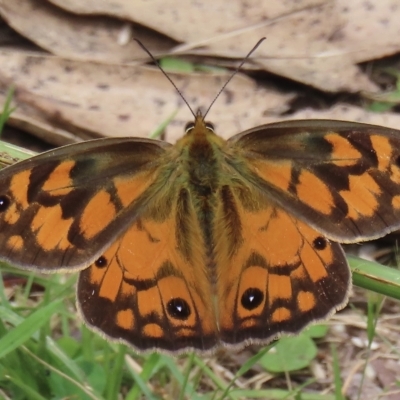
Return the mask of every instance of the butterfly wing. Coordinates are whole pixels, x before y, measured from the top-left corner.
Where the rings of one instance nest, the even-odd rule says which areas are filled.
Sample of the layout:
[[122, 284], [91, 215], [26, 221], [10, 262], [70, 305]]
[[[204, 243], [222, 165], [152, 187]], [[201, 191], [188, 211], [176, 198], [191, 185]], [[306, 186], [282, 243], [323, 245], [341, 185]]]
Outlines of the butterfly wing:
[[245, 132], [232, 138], [229, 142], [230, 151], [236, 155], [236, 164], [234, 168], [257, 187], [269, 196], [272, 201], [308, 223], [331, 239], [341, 242], [353, 242], [377, 238], [400, 227], [400, 136], [398, 131], [378, 126], [338, 121], [312, 120], [275, 123], [257, 128]]
[[220, 191], [214, 234], [216, 239], [215, 254], [218, 273], [217, 290], [218, 308], [221, 312], [218, 318], [222, 341], [231, 344], [252, 341], [266, 343], [283, 333], [296, 333], [312, 321], [323, 319], [346, 304], [351, 280], [349, 268], [339, 242], [352, 242], [380, 237], [400, 226], [400, 139], [398, 131], [369, 125], [336, 121], [310, 120], [277, 123], [255, 128], [231, 138], [226, 145], [225, 158], [231, 177]]
[[[207, 259], [201, 231], [189, 192], [185, 189], [171, 188], [173, 193], [169, 207], [160, 215], [159, 210], [162, 204], [152, 204], [136, 221], [94, 264], [81, 272], [77, 289], [78, 306], [84, 319], [90, 327], [109, 338], [129, 344], [140, 351], [157, 348], [165, 351], [176, 352], [190, 349], [207, 350], [214, 346], [217, 341], [216, 319], [207, 268]], [[168, 199], [164, 196], [159, 201], [164, 202]]]
[[218, 222], [215, 227], [215, 233], [217, 240], [215, 252], [219, 278], [217, 284], [220, 336], [222, 341], [229, 344], [236, 344], [245, 342], [267, 343], [283, 333], [297, 333], [312, 321], [324, 319], [347, 303], [350, 280], [350, 272], [341, 246], [331, 241], [308, 225], [281, 209], [270, 204], [268, 199], [259, 194], [258, 200], [252, 191], [248, 202], [242, 202], [243, 190], [239, 191], [234, 188], [225, 187], [221, 199]]
[[157, 179], [157, 172], [168, 145], [162, 142], [132, 138], [122, 139], [101, 139], [72, 145], [53, 150], [6, 168], [2, 171], [0, 181], [0, 254], [2, 259], [20, 267], [43, 270], [54, 270], [80, 268], [87, 266], [96, 259], [105, 246], [109, 245], [129, 224], [140, 211], [149, 194], [147, 190]]

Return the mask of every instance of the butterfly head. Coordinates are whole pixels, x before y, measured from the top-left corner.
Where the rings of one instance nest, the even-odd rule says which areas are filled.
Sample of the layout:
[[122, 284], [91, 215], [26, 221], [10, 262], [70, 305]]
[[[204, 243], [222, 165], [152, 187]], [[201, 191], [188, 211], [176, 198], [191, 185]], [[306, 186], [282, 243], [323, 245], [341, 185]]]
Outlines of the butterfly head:
[[195, 119], [193, 122], [188, 122], [185, 127], [185, 131], [186, 135], [197, 136], [203, 136], [209, 134], [214, 134], [214, 125], [211, 123], [204, 120], [204, 117], [200, 109], [199, 109], [196, 114]]

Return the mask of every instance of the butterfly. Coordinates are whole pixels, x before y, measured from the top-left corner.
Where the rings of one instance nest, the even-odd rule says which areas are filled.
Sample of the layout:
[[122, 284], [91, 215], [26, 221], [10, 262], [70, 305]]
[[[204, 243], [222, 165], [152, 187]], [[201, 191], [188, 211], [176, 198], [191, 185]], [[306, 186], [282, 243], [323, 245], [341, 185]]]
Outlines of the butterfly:
[[174, 146], [162, 141], [138, 138], [106, 138], [70, 145], [44, 153], [8, 167], [0, 172], [0, 258], [20, 268], [43, 272], [80, 271], [77, 287], [77, 306], [86, 324], [106, 338], [128, 344], [138, 351], [156, 350], [174, 353], [189, 351], [208, 352], [221, 345], [240, 347], [250, 343], [264, 344], [283, 334], [297, 333], [312, 322], [326, 318], [347, 304], [352, 275], [340, 243], [350, 243], [378, 238], [400, 227], [400, 131], [372, 125], [330, 120], [310, 120], [281, 122], [256, 127], [225, 140], [216, 134], [213, 126], [198, 111], [193, 122], [187, 125], [185, 134]]

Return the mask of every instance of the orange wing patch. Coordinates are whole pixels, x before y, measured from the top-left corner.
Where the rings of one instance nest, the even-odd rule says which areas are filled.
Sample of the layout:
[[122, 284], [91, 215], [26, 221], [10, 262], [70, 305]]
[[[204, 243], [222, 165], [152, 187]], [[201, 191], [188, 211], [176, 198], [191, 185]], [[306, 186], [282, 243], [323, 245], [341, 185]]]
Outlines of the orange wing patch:
[[328, 185], [310, 171], [302, 170], [299, 176], [299, 181], [296, 188], [297, 190], [297, 195], [300, 201], [306, 204], [312, 204], [313, 208], [317, 211], [325, 215], [331, 214], [335, 206], [332, 194]]
[[31, 171], [27, 170], [19, 173], [13, 176], [12, 176], [9, 190], [12, 198], [16, 200], [16, 205], [20, 207], [24, 210], [29, 206], [27, 195], [27, 188], [30, 182], [30, 177]]
[[[59, 204], [55, 206], [46, 208], [39, 208], [35, 216], [32, 221], [31, 226], [32, 231], [35, 235], [37, 243], [41, 249], [47, 252], [56, 249], [65, 250], [72, 246], [71, 245], [67, 238], [68, 232], [73, 222], [73, 218], [64, 219], [62, 215], [62, 210]], [[57, 227], [57, 233], [53, 230]]]
[[70, 175], [71, 171], [76, 164], [73, 160], [68, 160], [59, 164], [53, 171], [44, 183], [41, 189], [46, 192], [51, 192], [51, 196], [58, 196], [65, 195], [69, 193], [73, 190], [73, 180]]
[[324, 139], [332, 145], [330, 161], [336, 165], [341, 166], [351, 166], [356, 165], [362, 156], [362, 155], [348, 140], [333, 132], [330, 132], [324, 136]]
[[[86, 239], [89, 240], [98, 234], [107, 227], [112, 220], [116, 217], [117, 211], [116, 206], [113, 204], [111, 196], [107, 191], [101, 190], [92, 197], [84, 210], [80, 219], [80, 230]], [[101, 218], [99, 218], [99, 212], [101, 212]]]

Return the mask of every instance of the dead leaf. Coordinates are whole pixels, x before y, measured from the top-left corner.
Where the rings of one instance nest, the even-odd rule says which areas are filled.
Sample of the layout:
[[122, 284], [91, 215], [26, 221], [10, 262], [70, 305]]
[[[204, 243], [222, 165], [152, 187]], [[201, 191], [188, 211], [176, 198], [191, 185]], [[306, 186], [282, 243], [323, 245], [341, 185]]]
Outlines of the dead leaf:
[[398, 17], [400, 8], [396, 0], [385, 0], [373, 3], [362, 0], [326, 0], [283, 2], [276, 0], [261, 3], [257, 0], [232, 0], [227, 8], [225, 0], [216, 0], [206, 5], [201, 2], [179, 2], [175, 0], [160, 1], [162, 0], [128, 2], [121, 0], [80, 1], [76, 0], [51, 0], [54, 4], [77, 13], [90, 14], [104, 14], [126, 19], [149, 27], [184, 43], [175, 50], [182, 54], [193, 53], [235, 58], [241, 59], [260, 38], [266, 35], [267, 39], [257, 51], [255, 58], [259, 67], [280, 75], [329, 91], [340, 91], [345, 90], [355, 92], [360, 90], [377, 91], [376, 86], [358, 69], [358, 63], [392, 54], [400, 50]]
[[[174, 141], [182, 135], [185, 122], [194, 119], [187, 107], [163, 74], [157, 68], [127, 66], [119, 66], [62, 59], [57, 57], [39, 56], [23, 53], [0, 51], [0, 81], [4, 92], [13, 84], [16, 88], [15, 98], [18, 108], [9, 122], [15, 126], [21, 126], [42, 137], [55, 130], [56, 137], [50, 136], [45, 140], [59, 145], [73, 141], [72, 132], [82, 139], [104, 136], [147, 136], [178, 109], [178, 113], [167, 130], [167, 140]], [[215, 121], [219, 133], [226, 137], [255, 125], [266, 122], [270, 114], [278, 114], [284, 111], [283, 107], [294, 94], [282, 94], [274, 90], [257, 87], [256, 83], [250, 79], [239, 75], [233, 80], [214, 105], [209, 117]], [[203, 74], [170, 74], [171, 78], [182, 91], [192, 108], [207, 107], [231, 74]], [[40, 129], [32, 128], [35, 118]]]
[[[59, 8], [40, 0], [0, 0], [0, 14], [16, 31], [49, 52], [73, 59], [93, 60], [111, 63], [127, 62], [147, 58], [137, 43], [131, 40], [122, 40], [121, 36], [125, 33], [127, 22], [107, 17], [92, 17], [80, 16], [68, 13]], [[175, 42], [161, 35], [142, 27], [130, 25], [130, 35], [142, 38], [154, 52], [165, 51], [171, 48]]]
[[400, 114], [392, 112], [375, 113], [358, 107], [342, 104], [338, 104], [331, 108], [326, 110], [321, 110], [305, 109], [300, 111], [285, 118], [285, 117], [280, 120], [295, 119], [330, 119], [359, 122], [383, 126], [396, 129], [400, 126]]
[[106, 15], [126, 19], [148, 27], [169, 36], [177, 41], [190, 43], [202, 40], [212, 39], [223, 34], [228, 34], [243, 29], [248, 29], [269, 20], [300, 10], [325, 4], [328, 0], [302, 0], [291, 2], [283, 2], [279, 0], [270, 0], [264, 3], [257, 0], [240, 1], [236, 0], [231, 0], [228, 7], [225, 0], [214, 0], [210, 2], [184, 2], [177, 0], [155, 0], [151, 1], [139, 0], [132, 2], [124, 0], [50, 0], [50, 2], [64, 9], [77, 14], [90, 15]]

